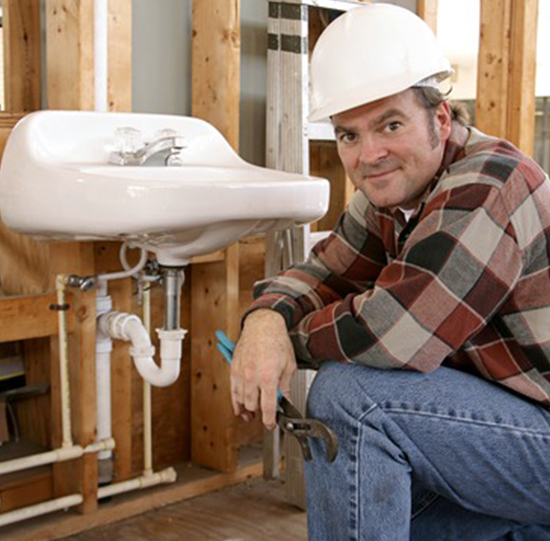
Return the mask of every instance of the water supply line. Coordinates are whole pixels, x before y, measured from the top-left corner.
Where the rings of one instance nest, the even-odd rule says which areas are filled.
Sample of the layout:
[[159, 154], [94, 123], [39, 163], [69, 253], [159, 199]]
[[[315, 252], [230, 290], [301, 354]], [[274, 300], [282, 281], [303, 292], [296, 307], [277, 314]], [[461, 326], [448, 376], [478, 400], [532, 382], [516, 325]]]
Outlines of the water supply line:
[[62, 447], [67, 448], [72, 447], [71, 418], [71, 412], [69, 382], [68, 353], [67, 326], [66, 312], [68, 308], [65, 292], [68, 281], [68, 275], [58, 275], [56, 278], [56, 294], [58, 315], [59, 335], [60, 378], [61, 405], [62, 407]]

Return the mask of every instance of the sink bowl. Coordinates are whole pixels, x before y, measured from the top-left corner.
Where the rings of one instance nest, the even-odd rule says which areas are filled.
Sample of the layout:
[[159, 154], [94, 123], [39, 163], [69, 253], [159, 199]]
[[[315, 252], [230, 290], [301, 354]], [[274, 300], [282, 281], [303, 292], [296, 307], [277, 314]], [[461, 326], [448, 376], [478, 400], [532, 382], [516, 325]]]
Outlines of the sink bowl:
[[[323, 216], [328, 209], [329, 183], [324, 179], [272, 170], [252, 165], [241, 159], [217, 130], [205, 121], [189, 117], [132, 113], [105, 113], [70, 111], [40, 111], [24, 117], [13, 130], [6, 145], [0, 171], [0, 216], [9, 228], [40, 240], [53, 241], [125, 240], [155, 253], [160, 264], [177, 266], [187, 264], [191, 257], [220, 249], [244, 237], [271, 230], [311, 222]], [[146, 141], [151, 141], [159, 130], [172, 130], [185, 139], [186, 147], [179, 157], [180, 165], [168, 167], [151, 160], [152, 165], [131, 166], [109, 165], [109, 156], [116, 148], [115, 131], [126, 126], [139, 130]]]

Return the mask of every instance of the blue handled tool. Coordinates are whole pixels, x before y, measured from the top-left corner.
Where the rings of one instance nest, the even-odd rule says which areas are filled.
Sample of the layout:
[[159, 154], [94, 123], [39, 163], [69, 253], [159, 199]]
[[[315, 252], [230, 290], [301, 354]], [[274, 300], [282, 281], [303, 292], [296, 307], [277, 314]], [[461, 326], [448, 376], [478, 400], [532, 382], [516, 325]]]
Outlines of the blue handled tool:
[[[307, 437], [322, 438], [325, 444], [325, 449], [328, 461], [332, 463], [335, 459], [338, 451], [338, 440], [334, 431], [318, 420], [304, 418], [297, 408], [277, 389], [277, 398], [278, 402], [277, 415], [277, 424], [284, 432], [296, 438], [300, 444], [304, 458], [307, 462], [312, 459], [311, 451]], [[217, 347], [230, 365], [231, 363], [235, 345], [222, 331], [216, 331], [216, 336], [218, 340]]]

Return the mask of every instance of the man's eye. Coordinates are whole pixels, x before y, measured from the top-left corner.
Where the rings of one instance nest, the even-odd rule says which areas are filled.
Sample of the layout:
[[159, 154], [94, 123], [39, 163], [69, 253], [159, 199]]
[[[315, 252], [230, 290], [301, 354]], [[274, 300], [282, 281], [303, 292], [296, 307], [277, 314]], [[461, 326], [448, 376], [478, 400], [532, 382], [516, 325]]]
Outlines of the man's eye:
[[394, 121], [390, 123], [385, 127], [385, 131], [390, 132], [394, 132], [398, 130], [398, 129], [402, 127], [402, 123], [398, 121]]
[[356, 141], [357, 137], [358, 136], [354, 133], [351, 132], [341, 133], [339, 140], [342, 142], [347, 143], [352, 143]]

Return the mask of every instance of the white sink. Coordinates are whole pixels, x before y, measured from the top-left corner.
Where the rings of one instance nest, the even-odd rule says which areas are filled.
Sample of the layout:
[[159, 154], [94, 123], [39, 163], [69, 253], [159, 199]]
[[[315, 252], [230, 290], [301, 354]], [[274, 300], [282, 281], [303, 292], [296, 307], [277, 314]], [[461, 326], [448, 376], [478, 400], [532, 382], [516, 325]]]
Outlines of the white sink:
[[[189, 117], [127, 113], [107, 113], [60, 111], [40, 111], [27, 116], [18, 123], [11, 134], [4, 152], [0, 173], [0, 213], [5, 224], [12, 229], [46, 241], [128, 240], [155, 253], [161, 265], [180, 265], [188, 263], [190, 257], [221, 249], [243, 237], [270, 230], [313, 221], [323, 216], [328, 209], [329, 183], [323, 179], [271, 170], [251, 165], [240, 158], [216, 129], [204, 121]], [[182, 166], [147, 165], [135, 166], [109, 165], [109, 156], [115, 148], [115, 131], [126, 126], [141, 130], [145, 141], [151, 141], [159, 130], [171, 129], [185, 139], [187, 146], [179, 157]]]

